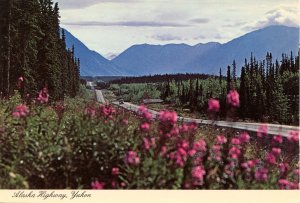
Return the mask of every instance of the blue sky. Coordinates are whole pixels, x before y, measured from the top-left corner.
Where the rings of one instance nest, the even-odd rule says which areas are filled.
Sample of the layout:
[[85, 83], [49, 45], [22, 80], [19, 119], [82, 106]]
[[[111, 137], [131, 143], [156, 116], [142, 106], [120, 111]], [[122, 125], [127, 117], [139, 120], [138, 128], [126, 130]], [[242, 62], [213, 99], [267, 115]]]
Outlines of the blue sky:
[[55, 0], [59, 3], [61, 11], [61, 25], [72, 33], [90, 48], [106, 56], [119, 53], [134, 44], [141, 44], [145, 43], [152, 44], [184, 43], [192, 45], [199, 43], [203, 43], [214, 41], [223, 43], [251, 31], [270, 25], [276, 25], [299, 26], [299, 2], [296, 0], [190, 0]]

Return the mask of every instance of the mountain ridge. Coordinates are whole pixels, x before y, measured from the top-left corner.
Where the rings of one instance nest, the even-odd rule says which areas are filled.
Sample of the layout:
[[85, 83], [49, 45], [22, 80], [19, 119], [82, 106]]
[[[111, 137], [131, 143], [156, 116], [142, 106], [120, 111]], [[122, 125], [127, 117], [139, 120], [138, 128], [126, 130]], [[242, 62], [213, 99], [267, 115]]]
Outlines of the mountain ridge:
[[80, 72], [81, 76], [90, 76], [99, 75], [112, 76], [119, 75], [121, 76], [125, 74], [119, 69], [119, 68], [110, 61], [97, 52], [93, 50], [91, 50], [83, 43], [66, 29], [62, 28], [64, 30], [66, 38], [66, 46], [71, 49], [74, 44], [75, 50], [75, 56], [80, 59], [81, 63]]
[[[209, 42], [204, 44], [200, 43], [193, 46], [184, 44], [186, 45], [180, 47], [181, 50], [168, 51], [172, 53], [177, 52], [177, 57], [169, 53], [169, 55], [162, 50], [156, 50], [156, 56], [152, 55], [151, 50], [144, 51], [144, 49], [149, 49], [150, 45], [144, 46], [144, 44], [140, 45], [134, 45], [127, 49], [114, 59], [112, 61], [127, 72], [135, 72], [134, 74], [139, 75], [159, 73], [189, 72], [200, 73], [216, 74], [219, 72], [219, 68], [226, 69], [228, 65], [231, 65], [233, 60], [236, 60], [238, 72], [244, 62], [245, 58], [248, 58], [252, 53], [259, 61], [265, 58], [267, 52], [272, 52], [274, 60], [275, 58], [279, 59], [282, 53], [290, 53], [290, 51], [297, 52], [297, 42], [299, 38], [298, 28], [294, 27], [281, 26], [275, 25], [277, 26], [270, 26], [253, 31], [222, 44], [215, 42]], [[169, 45], [161, 45], [163, 46], [154, 47], [155, 49], [162, 48], [162, 49]], [[136, 48], [138, 53], [133, 53]], [[140, 67], [144, 67], [144, 70], [140, 70]], [[190, 52], [185, 54], [184, 51]], [[165, 58], [162, 58], [163, 54]]]
[[232, 64], [233, 59], [236, 61], [238, 73], [244, 62], [245, 58], [249, 58], [252, 52], [258, 61], [265, 59], [266, 53], [271, 52], [274, 60], [280, 58], [282, 53], [290, 54], [291, 51], [297, 54], [299, 39], [299, 28], [295, 27], [290, 27], [279, 25], [275, 25], [259, 29], [245, 34], [222, 44], [218, 42], [199, 43], [194, 45], [189, 45], [184, 43], [174, 44], [174, 43], [162, 45], [150, 44], [145, 43], [132, 45], [111, 60], [107, 59], [95, 51], [91, 50], [78, 39], [66, 30], [66, 39], [67, 47], [70, 49], [73, 43], [75, 46], [75, 55], [81, 59], [81, 75], [86, 76], [111, 76], [115, 75], [122, 76], [134, 76], [154, 74], [177, 73], [197, 73], [218, 74], [220, 68], [222, 68], [222, 72], [226, 71], [227, 66]]

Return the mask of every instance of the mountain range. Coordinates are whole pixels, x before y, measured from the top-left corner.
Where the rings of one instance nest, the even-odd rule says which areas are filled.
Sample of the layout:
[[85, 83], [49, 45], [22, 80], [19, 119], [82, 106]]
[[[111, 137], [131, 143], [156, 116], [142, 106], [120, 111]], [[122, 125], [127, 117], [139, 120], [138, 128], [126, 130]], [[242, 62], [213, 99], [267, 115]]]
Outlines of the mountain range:
[[66, 46], [71, 49], [74, 44], [75, 50], [75, 56], [80, 59], [80, 72], [81, 76], [116, 76], [124, 75], [124, 73], [120, 71], [120, 68], [115, 65], [110, 61], [98, 53], [89, 49], [89, 48], [78, 39], [65, 29], [64, 28], [66, 39]]
[[202, 43], [192, 46], [185, 44], [178, 44], [156, 45], [145, 44], [133, 45], [116, 57], [111, 60], [106, 59], [98, 53], [90, 50], [81, 42], [66, 30], [66, 41], [67, 47], [75, 46], [75, 55], [81, 59], [81, 75], [86, 76], [111, 76], [115, 75], [122, 76], [131, 75], [133, 76], [155, 74], [174, 73], [197, 73], [218, 74], [220, 67], [224, 71], [235, 59], [238, 73], [246, 58], [250, 58], [251, 52], [259, 60], [265, 59], [267, 52], [271, 52], [274, 60], [281, 59], [282, 53], [290, 54], [291, 50], [295, 55], [298, 51], [299, 35], [299, 28], [283, 26], [270, 26], [246, 34], [223, 44], [216, 42]]

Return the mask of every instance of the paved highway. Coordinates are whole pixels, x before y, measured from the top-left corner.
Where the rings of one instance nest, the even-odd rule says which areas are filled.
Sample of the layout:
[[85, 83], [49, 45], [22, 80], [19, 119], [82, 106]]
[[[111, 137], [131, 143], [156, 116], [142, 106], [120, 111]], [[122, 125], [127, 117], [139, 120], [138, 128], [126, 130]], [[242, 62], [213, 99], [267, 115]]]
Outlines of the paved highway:
[[97, 101], [101, 103], [106, 103], [102, 92], [101, 90], [95, 90], [96, 96]]
[[95, 84], [94, 86], [93, 82], [88, 81], [87, 83], [87, 87], [88, 85], [92, 91], [93, 90], [95, 91], [96, 99], [98, 102], [102, 103], [106, 103], [102, 92], [103, 91], [95, 89]]
[[[299, 131], [299, 127], [295, 126], [280, 125], [272, 124], [252, 123], [237, 122], [221, 121], [204, 120], [200, 119], [194, 119], [190, 118], [178, 117], [179, 122], [180, 121], [187, 122], [194, 122], [200, 124], [206, 124], [215, 125], [220, 127], [224, 127], [237, 129], [255, 132], [257, 132], [259, 128], [263, 126], [267, 126], [268, 132], [268, 134], [275, 135], [279, 135], [287, 137], [288, 136], [290, 131]], [[119, 102], [113, 102], [113, 104], [122, 107], [131, 111], [137, 112], [139, 107], [139, 106], [126, 102], [123, 103], [125, 104], [119, 104]], [[149, 111], [152, 115], [153, 118], [156, 118], [159, 113], [158, 112], [153, 110], [149, 110]]]
[[[260, 127], [262, 127], [262, 125], [267, 126], [268, 134], [275, 135], [279, 135], [287, 137], [288, 136], [290, 131], [298, 131], [299, 133], [299, 127], [295, 126], [280, 125], [274, 124], [251, 123], [238, 122], [220, 121], [205, 120], [199, 119], [186, 118], [182, 117], [178, 117], [178, 121], [189, 122], [194, 122], [199, 124], [214, 125], [221, 127], [224, 127], [237, 129], [250, 131], [255, 132], [257, 132]], [[119, 104], [119, 102], [112, 102], [113, 104], [134, 112], [138, 111], [139, 106], [126, 102], [123, 103], [125, 104]], [[98, 102], [105, 103], [105, 99], [104, 98], [101, 90], [95, 90], [94, 88], [92, 82], [88, 82], [88, 85], [92, 87], [90, 88], [94, 90], [96, 94], [96, 98]], [[153, 118], [155, 118], [158, 116], [159, 112], [152, 110], [147, 110], [151, 113]]]

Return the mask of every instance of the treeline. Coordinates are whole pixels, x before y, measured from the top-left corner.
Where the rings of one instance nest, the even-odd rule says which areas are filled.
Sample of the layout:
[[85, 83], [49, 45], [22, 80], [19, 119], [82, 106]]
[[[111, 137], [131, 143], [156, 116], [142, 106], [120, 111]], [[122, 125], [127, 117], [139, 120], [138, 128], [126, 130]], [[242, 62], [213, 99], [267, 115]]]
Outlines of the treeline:
[[226, 95], [232, 89], [238, 90], [240, 97], [240, 107], [237, 113], [239, 118], [271, 122], [290, 123], [298, 124], [299, 116], [299, 53], [295, 58], [291, 52], [290, 56], [283, 54], [280, 62], [277, 60], [273, 62], [271, 53], [267, 53], [266, 59], [261, 61], [256, 60], [251, 54], [249, 62], [245, 59], [245, 64], [241, 69], [241, 76], [239, 79], [236, 74], [236, 64], [234, 60], [232, 66], [228, 66], [226, 77], [222, 76], [221, 69], [219, 77], [214, 76], [206, 79], [199, 78], [186, 80], [176, 80], [170, 76], [165, 78], [165, 82], [161, 84], [159, 89], [161, 92], [161, 98], [172, 103], [176, 103], [180, 107], [186, 108], [203, 113], [207, 113], [207, 103], [210, 98], [216, 98], [220, 100], [221, 108], [220, 116], [226, 116], [227, 107], [226, 106]]
[[28, 95], [35, 98], [37, 92], [44, 87], [48, 88], [51, 99], [61, 99], [65, 96], [75, 96], [79, 90], [80, 68], [80, 61], [74, 55], [74, 47], [70, 50], [66, 50], [65, 35], [61, 30], [59, 24], [59, 10], [57, 2], [54, 4], [52, 0], [0, 0], [0, 89], [1, 97], [7, 97], [17, 88], [18, 82], [18, 78], [23, 77], [24, 81], [21, 87], [21, 92], [22, 96]]
[[283, 53], [280, 63], [277, 59], [273, 62], [271, 53], [267, 53], [266, 60], [258, 62], [252, 55], [249, 62], [245, 61], [245, 65], [241, 68], [241, 75], [239, 91], [240, 95], [241, 107], [239, 113], [241, 118], [255, 118], [253, 119], [265, 118], [272, 121], [277, 121], [281, 123], [293, 123], [297, 124], [299, 120], [299, 53], [295, 58], [292, 52], [289, 56]]
[[181, 74], [183, 73], [180, 73], [176, 74], [167, 74], [161, 75], [155, 74], [157, 75], [152, 75], [136, 77], [125, 77], [115, 80], [109, 82], [112, 84], [123, 84], [142, 83], [159, 83], [164, 82], [170, 79], [171, 78], [176, 81], [181, 81], [193, 79], [206, 79], [215, 76], [205, 74], [189, 73]]

